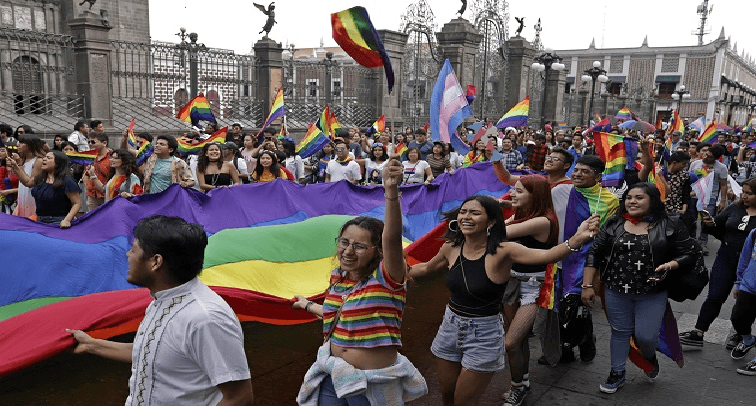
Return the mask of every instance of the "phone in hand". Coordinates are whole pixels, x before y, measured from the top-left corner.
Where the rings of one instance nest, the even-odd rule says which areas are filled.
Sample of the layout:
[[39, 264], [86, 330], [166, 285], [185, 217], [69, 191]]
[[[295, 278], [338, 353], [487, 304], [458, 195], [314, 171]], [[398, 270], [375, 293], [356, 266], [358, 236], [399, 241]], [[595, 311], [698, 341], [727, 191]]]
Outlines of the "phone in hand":
[[711, 217], [710, 213], [706, 210], [701, 210], [702, 215], [705, 217]]

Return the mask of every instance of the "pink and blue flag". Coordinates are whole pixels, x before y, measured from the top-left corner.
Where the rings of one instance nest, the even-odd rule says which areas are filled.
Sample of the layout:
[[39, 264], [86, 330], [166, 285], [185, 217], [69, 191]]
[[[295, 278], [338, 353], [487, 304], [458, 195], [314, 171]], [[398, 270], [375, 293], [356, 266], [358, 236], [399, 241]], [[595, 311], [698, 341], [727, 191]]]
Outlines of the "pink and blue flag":
[[430, 120], [433, 140], [447, 143], [451, 142], [452, 137], [456, 132], [457, 127], [462, 123], [465, 118], [473, 115], [472, 111], [467, 100], [466, 95], [461, 86], [448, 59], [444, 63], [439, 75], [431, 96], [430, 109]]

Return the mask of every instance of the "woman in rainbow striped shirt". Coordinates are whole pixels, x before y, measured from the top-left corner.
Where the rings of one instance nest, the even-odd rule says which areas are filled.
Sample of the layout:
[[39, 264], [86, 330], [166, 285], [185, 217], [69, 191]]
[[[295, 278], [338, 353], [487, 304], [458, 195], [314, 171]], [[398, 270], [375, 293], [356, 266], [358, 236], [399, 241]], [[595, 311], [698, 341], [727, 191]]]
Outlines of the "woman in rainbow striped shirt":
[[357, 217], [344, 224], [336, 240], [337, 256], [340, 266], [332, 271], [329, 286], [322, 306], [297, 295], [292, 308], [305, 310], [323, 319], [324, 344], [319, 348], [317, 359], [306, 374], [297, 399], [299, 405], [326, 406], [399, 405], [427, 394], [427, 386], [423, 377], [407, 358], [396, 351], [401, 345], [401, 323], [406, 297], [405, 275], [408, 269], [404, 259], [401, 237], [402, 227], [399, 185], [402, 179], [403, 165], [393, 158], [383, 169], [384, 191], [386, 200], [385, 223], [370, 217]]

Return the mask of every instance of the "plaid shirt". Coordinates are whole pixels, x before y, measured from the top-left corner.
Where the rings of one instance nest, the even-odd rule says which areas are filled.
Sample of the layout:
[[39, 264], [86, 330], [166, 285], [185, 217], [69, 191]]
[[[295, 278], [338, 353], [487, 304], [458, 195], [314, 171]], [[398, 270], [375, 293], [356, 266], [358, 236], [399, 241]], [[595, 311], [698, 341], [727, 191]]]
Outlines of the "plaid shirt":
[[521, 153], [516, 150], [512, 149], [508, 152], [501, 152], [502, 156], [501, 161], [504, 167], [508, 169], [515, 168], [519, 165], [523, 164], [523, 158]]
[[[188, 165], [184, 161], [177, 157], [171, 157], [170, 172], [171, 176], [170, 183], [178, 183], [183, 181], [187, 182], [187, 187], [192, 187], [195, 183], [192, 173]], [[149, 194], [150, 190], [152, 173], [155, 167], [157, 160], [157, 155], [153, 153], [148, 159], [144, 169], [144, 177], [143, 194]]]
[[550, 149], [544, 144], [538, 146], [534, 146], [528, 157], [528, 164], [531, 170], [538, 171], [543, 170], [546, 154], [550, 153]]

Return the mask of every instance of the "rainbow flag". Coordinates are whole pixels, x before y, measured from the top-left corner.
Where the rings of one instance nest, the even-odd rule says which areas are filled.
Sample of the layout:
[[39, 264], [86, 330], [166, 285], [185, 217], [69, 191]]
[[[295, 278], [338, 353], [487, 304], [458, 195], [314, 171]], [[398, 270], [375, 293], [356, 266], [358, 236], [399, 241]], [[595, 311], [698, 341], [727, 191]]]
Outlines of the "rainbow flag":
[[283, 90], [281, 87], [277, 92], [275, 97], [271, 105], [270, 111], [263, 125], [257, 135], [258, 141], [261, 142], [262, 132], [265, 128], [269, 127], [274, 121], [282, 117], [286, 114], [286, 110], [284, 105]]
[[179, 149], [180, 155], [184, 156], [198, 154], [206, 144], [215, 142], [218, 143], [225, 143], [226, 140], [228, 127], [224, 127], [214, 133], [210, 137], [205, 140], [195, 143], [182, 137], [178, 139]]
[[661, 200], [664, 201], [666, 200], [666, 189], [663, 184], [661, 178], [662, 174], [662, 170], [659, 163], [654, 163], [654, 170], [650, 171], [648, 177], [648, 181], [656, 186], [659, 191], [661, 195]]
[[537, 305], [543, 308], [551, 310], [555, 307], [556, 303], [555, 299], [557, 295], [556, 292], [556, 285], [558, 268], [556, 263], [552, 263], [547, 265], [544, 277], [544, 280], [540, 287], [540, 292], [536, 302]]
[[129, 126], [127, 130], [128, 135], [127, 142], [129, 146], [133, 148], [137, 148], [137, 141], [133, 132], [136, 123], [135, 118], [132, 118], [132, 119]]
[[317, 127], [327, 136], [333, 139], [334, 135], [331, 133], [330, 126], [330, 109], [328, 105], [327, 105], [314, 125]]
[[622, 120], [624, 121], [629, 120], [633, 120], [635, 119], [635, 115], [629, 108], [625, 107], [621, 108], [615, 116], [616, 120]]
[[373, 133], [380, 134], [384, 132], [386, 127], [385, 121], [385, 115], [382, 115], [372, 124], [370, 128], [373, 131], [370, 131], [371, 135]]
[[295, 147], [296, 154], [300, 155], [301, 158], [306, 158], [311, 156], [319, 151], [332, 140], [315, 125], [311, 125], [309, 128], [307, 133], [300, 143]]
[[86, 166], [94, 163], [98, 155], [98, 151], [94, 149], [86, 151], [80, 152], [74, 152], [66, 153], [71, 163], [74, 163]]
[[496, 125], [497, 128], [516, 127], [527, 126], [530, 102], [529, 95], [526, 98], [518, 103], [511, 109], [503, 115]]
[[407, 145], [406, 145], [402, 142], [396, 146], [395, 150], [395, 154], [399, 155], [402, 160], [403, 160], [407, 157], [406, 156], [408, 149]]
[[700, 135], [698, 139], [699, 142], [713, 144], [718, 142], [718, 134], [719, 130], [717, 129], [716, 124], [714, 120], [712, 121]]
[[372, 24], [365, 7], [357, 6], [340, 12], [331, 14], [332, 36], [339, 46], [360, 65], [370, 68], [383, 66], [387, 82], [389, 93], [394, 87], [394, 74], [390, 59], [384, 48], [382, 41]]
[[747, 124], [743, 129], [742, 131], [745, 133], [747, 133], [753, 130], [753, 123], [756, 119], [752, 118], [751, 118]]
[[609, 186], [618, 187], [622, 185], [624, 178], [624, 172], [626, 168], [631, 169], [635, 167], [635, 162], [638, 151], [638, 142], [632, 138], [602, 132], [594, 133], [594, 143], [597, 155], [605, 162], [605, 169], [603, 173], [602, 186]]
[[150, 142], [146, 141], [139, 149], [137, 153], [136, 160], [137, 165], [139, 166], [145, 163], [149, 157], [153, 154], [154, 150], [154, 146]]
[[672, 123], [671, 121], [670, 126], [669, 133], [676, 131], [679, 131], [683, 136], [684, 134], [684, 123], [682, 119], [680, 117], [676, 108], [673, 112]]
[[179, 112], [176, 117], [181, 120], [190, 123], [194, 126], [198, 126], [200, 120], [216, 123], [216, 119], [210, 108], [210, 103], [201, 92], [199, 95], [187, 103]]
[[342, 127], [333, 111], [329, 111], [329, 129], [333, 135], [335, 137], [338, 132], [342, 129]]

